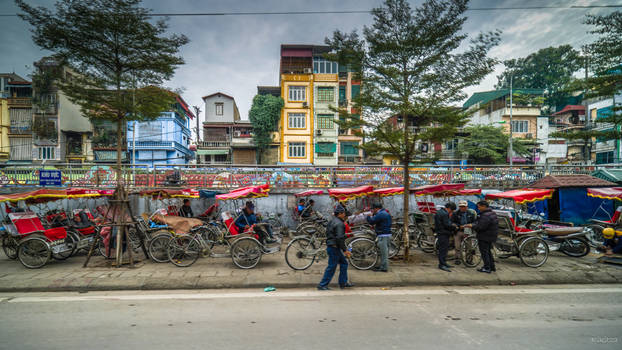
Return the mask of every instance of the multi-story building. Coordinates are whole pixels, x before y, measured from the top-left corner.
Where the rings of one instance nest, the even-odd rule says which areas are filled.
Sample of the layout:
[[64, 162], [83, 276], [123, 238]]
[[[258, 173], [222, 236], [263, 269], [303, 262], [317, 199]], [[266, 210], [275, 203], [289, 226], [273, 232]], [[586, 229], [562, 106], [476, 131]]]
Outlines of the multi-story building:
[[[356, 135], [356, 130], [351, 129], [339, 128], [338, 143], [339, 164], [361, 164], [364, 158], [363, 151], [357, 147], [363, 142], [362, 137]], [[339, 77], [339, 107], [347, 110], [355, 117], [359, 116], [355, 110], [353, 100], [360, 94], [361, 83], [356, 74], [350, 71], [345, 67], [340, 66], [338, 75]]]
[[[189, 150], [191, 134], [190, 127], [190, 120], [195, 118], [188, 105], [180, 96], [176, 95], [175, 102], [169, 111], [162, 112], [158, 118], [152, 121], [146, 121], [142, 122], [130, 121], [127, 124], [127, 147], [131, 163], [152, 167], [155, 165], [180, 165], [187, 164], [194, 154]], [[133, 158], [135, 153], [136, 159]]]
[[2, 126], [2, 148], [0, 154], [0, 159], [8, 160], [10, 164], [32, 164], [33, 156], [32, 121], [33, 121], [32, 100], [32, 84], [15, 73], [8, 74], [0, 74], [0, 97], [5, 98], [6, 103], [7, 113], [3, 115]]
[[[561, 138], [550, 137], [546, 140], [542, 140], [544, 145], [548, 145], [547, 149], [546, 158], [548, 163], [564, 163], [568, 162], [573, 163], [582, 163], [586, 161], [586, 145], [584, 140], [568, 140]], [[561, 133], [572, 132], [585, 129], [586, 123], [585, 106], [579, 105], [567, 105], [562, 109], [554, 113], [550, 116], [548, 125], [549, 129], [549, 134], [556, 133]]]
[[[588, 104], [589, 115], [593, 124], [594, 130], [601, 131], [611, 130], [615, 128], [620, 132], [622, 126], [609, 123], [599, 122], [599, 119], [612, 116], [614, 103], [619, 109], [622, 104], [622, 94], [618, 94], [611, 98], [605, 99]], [[595, 139], [592, 149], [592, 159], [597, 164], [601, 164], [622, 163], [622, 140], [618, 139], [604, 140], [606, 139]]]
[[[280, 122], [276, 129], [272, 134], [272, 142], [267, 149], [262, 151], [261, 157], [258, 157], [258, 161], [261, 161], [261, 164], [274, 165], [280, 162], [280, 134], [279, 130], [280, 126]], [[271, 95], [277, 97], [281, 97], [281, 90], [280, 86], [257, 86], [258, 95]]]
[[[541, 116], [541, 105], [536, 103], [526, 102], [530, 98], [514, 98], [512, 110], [510, 106], [510, 89], [501, 89], [496, 90], [483, 92], [476, 92], [464, 103], [463, 107], [470, 115], [470, 119], [467, 125], [490, 125], [503, 127], [505, 133], [509, 134], [511, 128], [513, 138], [528, 140], [532, 140], [537, 143], [538, 139], [548, 138], [548, 132], [545, 136], [545, 129], [539, 127], [549, 120]], [[541, 96], [544, 91], [539, 89], [514, 89], [512, 94], [525, 97], [536, 96]], [[542, 158], [537, 150], [542, 148], [535, 147], [531, 161], [538, 162]], [[529, 161], [526, 157], [521, 157], [513, 155], [513, 159], [514, 163], [525, 163]], [[510, 126], [510, 110], [512, 111], [512, 122]]]
[[237, 105], [234, 98], [221, 92], [217, 92], [203, 97], [205, 105], [205, 121], [203, 124], [203, 141], [199, 143], [197, 153], [198, 159], [198, 163], [209, 164], [256, 164], [256, 148], [253, 142], [251, 133], [252, 129], [250, 122], [241, 119]]

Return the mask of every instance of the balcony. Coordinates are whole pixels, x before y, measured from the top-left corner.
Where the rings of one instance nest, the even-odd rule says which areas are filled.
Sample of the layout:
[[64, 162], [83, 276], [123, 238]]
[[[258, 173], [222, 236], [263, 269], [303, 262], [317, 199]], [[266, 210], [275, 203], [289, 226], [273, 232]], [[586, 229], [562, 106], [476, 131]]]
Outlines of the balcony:
[[25, 123], [13, 124], [13, 122], [10, 126], [9, 133], [12, 134], [20, 135], [31, 134], [32, 132], [32, 128], [31, 123]]
[[26, 97], [15, 97], [13, 98], [8, 98], [8, 106], [11, 107], [25, 107], [27, 108], [32, 106], [32, 98]]
[[230, 141], [200, 141], [198, 145], [199, 148], [228, 148], [232, 145]]
[[231, 147], [254, 147], [254, 143], [252, 137], [248, 136], [249, 137], [234, 137], [232, 138]]
[[340, 155], [339, 158], [339, 164], [360, 164], [362, 160], [362, 157], [358, 156], [350, 156]]
[[319, 82], [336, 82], [338, 81], [338, 77], [337, 74], [315, 73], [317, 74], [314, 74], [314, 81]]

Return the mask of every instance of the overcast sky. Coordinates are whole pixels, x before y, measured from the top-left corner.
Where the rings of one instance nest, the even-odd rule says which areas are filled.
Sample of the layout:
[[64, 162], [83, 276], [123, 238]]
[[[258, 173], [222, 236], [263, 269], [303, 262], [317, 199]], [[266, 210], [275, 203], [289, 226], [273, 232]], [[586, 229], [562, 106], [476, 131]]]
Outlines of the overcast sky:
[[[257, 85], [278, 85], [279, 50], [280, 44], [324, 44], [324, 38], [336, 29], [348, 31], [370, 24], [372, 17], [367, 14], [346, 14], [342, 15], [300, 15], [185, 17], [170, 17], [170, 31], [187, 35], [191, 42], [180, 50], [187, 63], [179, 68], [175, 76], [166, 86], [173, 88], [184, 88], [183, 98], [191, 105], [198, 105], [204, 109], [201, 97], [219, 91], [233, 96], [238, 104], [242, 118], [246, 119]], [[501, 60], [525, 56], [544, 47], [570, 44], [578, 48], [583, 44], [592, 40], [586, 32], [589, 28], [582, 24], [586, 13], [611, 13], [611, 9], [543, 9], [529, 10], [469, 11], [464, 30], [470, 34], [498, 29], [503, 30], [502, 43], [490, 53]], [[382, 0], [286, 0], [144, 0], [144, 6], [153, 9], [155, 13], [179, 13], [285, 11], [367, 10], [382, 4]], [[0, 34], [3, 47], [0, 57], [0, 72], [15, 72], [25, 77], [29, 74], [32, 63], [44, 55], [32, 42], [28, 25], [17, 17], [0, 17]], [[472, 0], [470, 8], [552, 5], [621, 4], [621, 0]], [[491, 74], [479, 85], [468, 89], [467, 93], [492, 89], [497, 75], [503, 67], [499, 66], [496, 72]], [[0, 13], [16, 13], [17, 9], [12, 0], [0, 0]], [[30, 0], [32, 4], [51, 6], [55, 0]], [[422, 0], [411, 0], [414, 8]]]

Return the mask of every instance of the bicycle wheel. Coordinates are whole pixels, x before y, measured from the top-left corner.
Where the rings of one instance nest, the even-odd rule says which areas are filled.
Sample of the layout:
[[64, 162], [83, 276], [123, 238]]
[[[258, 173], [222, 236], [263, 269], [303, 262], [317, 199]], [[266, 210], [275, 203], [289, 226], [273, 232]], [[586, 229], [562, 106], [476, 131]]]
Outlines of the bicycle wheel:
[[588, 243], [585, 239], [579, 238], [571, 238], [563, 241], [560, 245], [559, 250], [564, 254], [571, 257], [582, 257], [586, 255], [590, 252], [590, 247]]
[[401, 229], [397, 229], [392, 236], [389, 244], [388, 257], [391, 258], [395, 257], [399, 252], [401, 250], [402, 242], [402, 236], [403, 232]]
[[285, 253], [285, 259], [288, 266], [295, 270], [304, 270], [310, 267], [316, 259], [316, 253], [318, 248], [313, 243], [310, 238], [304, 237], [296, 237], [287, 246]]
[[351, 253], [350, 262], [356, 269], [363, 270], [367, 270], [373, 267], [376, 263], [378, 259], [378, 251], [376, 245], [374, 241], [368, 238], [360, 237], [360, 238], [353, 239], [347, 248], [351, 248]]
[[530, 237], [523, 240], [519, 246], [519, 258], [526, 266], [536, 268], [542, 266], [546, 261], [548, 257], [549, 251], [548, 245], [545, 241], [538, 237]]
[[238, 267], [244, 269], [249, 269], [254, 267], [258, 264], [261, 259], [263, 252], [260, 243], [256, 239], [249, 237], [243, 237], [236, 240], [232, 245], [230, 250], [232, 259], [234, 264]]
[[20, 242], [17, 248], [17, 253], [19, 261], [21, 262], [23, 266], [33, 269], [43, 267], [50, 259], [51, 255], [51, 251], [50, 247], [44, 238], [37, 236], [32, 236], [24, 239]]
[[3, 250], [5, 254], [8, 258], [13, 260], [17, 258], [17, 249], [18, 243], [16, 239], [14, 237], [6, 235], [7, 236], [3, 236], [2, 241]]
[[175, 265], [179, 267], [188, 267], [195, 263], [198, 259], [201, 253], [201, 243], [196, 239], [188, 235], [174, 237], [168, 241], [167, 254], [169, 260]]
[[423, 252], [428, 253], [433, 253], [435, 249], [435, 240], [430, 241], [430, 240], [426, 234], [421, 234], [420, 236], [419, 234], [417, 241], [417, 245]]
[[588, 240], [589, 244], [593, 247], [597, 248], [603, 245], [604, 243], [604, 238], [602, 234], [603, 229], [604, 231], [604, 226], [599, 225], [595, 224], [593, 224], [585, 227], [585, 228], [587, 232], [586, 237]]
[[172, 235], [169, 233], [162, 233], [156, 235], [150, 240], [148, 248], [149, 255], [152, 260], [158, 263], [168, 262], [168, 254], [167, 250], [169, 241], [172, 239]]
[[461, 251], [461, 259], [464, 265], [468, 267], [476, 267], [480, 263], [481, 259], [481, 255], [479, 251], [478, 242], [477, 237], [466, 237], [462, 242], [460, 247]]
[[73, 255], [77, 249], [78, 241], [79, 239], [75, 233], [68, 231], [65, 239], [64, 240], [65, 249], [56, 253], [52, 253], [52, 257], [56, 260], [65, 260]]

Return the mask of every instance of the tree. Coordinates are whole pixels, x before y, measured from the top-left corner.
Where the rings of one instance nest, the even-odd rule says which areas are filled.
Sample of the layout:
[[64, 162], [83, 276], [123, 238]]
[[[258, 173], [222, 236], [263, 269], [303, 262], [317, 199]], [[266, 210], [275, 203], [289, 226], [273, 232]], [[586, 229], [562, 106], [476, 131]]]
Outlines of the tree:
[[[468, 158], [469, 162], [475, 164], [496, 164], [505, 163], [508, 158], [508, 152], [509, 140], [508, 135], [503, 132], [503, 128], [489, 125], [478, 125], [468, 127], [464, 129], [464, 133], [469, 134], [457, 146], [457, 152], [464, 157]], [[513, 139], [513, 152], [521, 156], [529, 156], [532, 152], [527, 144], [517, 139]]]
[[[597, 123], [609, 123], [612, 127], [607, 130], [595, 130], [589, 127], [584, 129], [554, 133], [550, 136], [564, 138], [570, 140], [583, 140], [587, 146], [595, 138], [605, 141], [610, 140], [617, 140], [621, 138], [622, 116], [618, 111], [622, 109], [620, 105], [621, 101], [616, 101], [615, 95], [622, 91], [622, 39], [622, 11], [617, 11], [607, 15], [587, 15], [585, 23], [594, 27], [589, 33], [599, 35], [598, 39], [584, 47], [589, 57], [589, 66], [593, 74], [585, 79], [576, 79], [572, 85], [577, 89], [584, 89], [587, 98], [598, 97], [612, 97], [614, 102], [610, 112], [598, 118]], [[586, 146], [586, 154], [591, 153]], [[586, 116], [591, 117], [588, 110]]]
[[550, 47], [538, 50], [538, 51], [523, 58], [513, 59], [507, 60], [503, 62], [506, 68], [497, 78], [498, 82], [495, 88], [509, 88], [510, 80], [511, 75], [514, 88], [525, 88], [541, 89], [545, 90], [545, 106], [549, 112], [565, 103], [571, 95], [567, 88], [573, 78], [573, 74], [581, 69], [583, 60], [577, 51], [570, 45], [564, 45], [557, 47]]
[[121, 153], [124, 145], [122, 132], [128, 120], [147, 120], [157, 118], [161, 112], [170, 109], [174, 101], [174, 95], [160, 86], [173, 76], [175, 68], [185, 62], [177, 54], [180, 47], [189, 41], [184, 35], [165, 36], [167, 26], [165, 21], [151, 22], [150, 10], [140, 7], [141, 0], [57, 0], [54, 12], [44, 7], [32, 7], [22, 0], [15, 1], [23, 12], [20, 17], [30, 23], [33, 41], [42, 49], [52, 51], [58, 64], [66, 66], [75, 73], [61, 78], [57, 83], [59, 87], [70, 100], [80, 106], [83, 114], [88, 118], [110, 120], [117, 123], [117, 178], [121, 180]]
[[262, 155], [265, 150], [269, 148], [272, 142], [272, 132], [277, 131], [282, 109], [284, 102], [282, 98], [271, 95], [257, 95], [253, 98], [253, 102], [249, 113], [249, 117], [253, 130], [253, 140], [257, 149], [257, 158], [259, 164], [263, 164], [262, 159]]
[[[332, 38], [327, 38], [326, 42], [334, 51], [328, 57], [352, 68], [362, 79], [361, 93], [354, 100], [356, 113], [360, 118], [343, 110], [339, 113], [347, 119], [339, 127], [359, 129], [367, 141], [360, 146], [369, 154], [389, 153], [399, 159], [404, 168], [404, 201], [403, 227], [408, 227], [409, 195], [410, 181], [409, 166], [420, 152], [417, 146], [423, 141], [433, 140], [438, 141], [453, 137], [457, 127], [465, 123], [465, 116], [461, 110], [449, 105], [459, 103], [465, 96], [463, 89], [477, 83], [493, 70], [496, 60], [487, 57], [487, 52], [499, 42], [499, 32], [480, 33], [464, 48], [458, 49], [468, 36], [462, 32], [468, 0], [428, 0], [413, 10], [406, 0], [385, 0], [383, 6], [372, 10], [373, 22], [372, 27], [365, 27], [361, 39], [356, 31], [350, 33], [334, 32]], [[386, 119], [395, 115], [408, 127], [396, 128]], [[408, 235], [404, 233], [405, 259], [409, 256]]]

